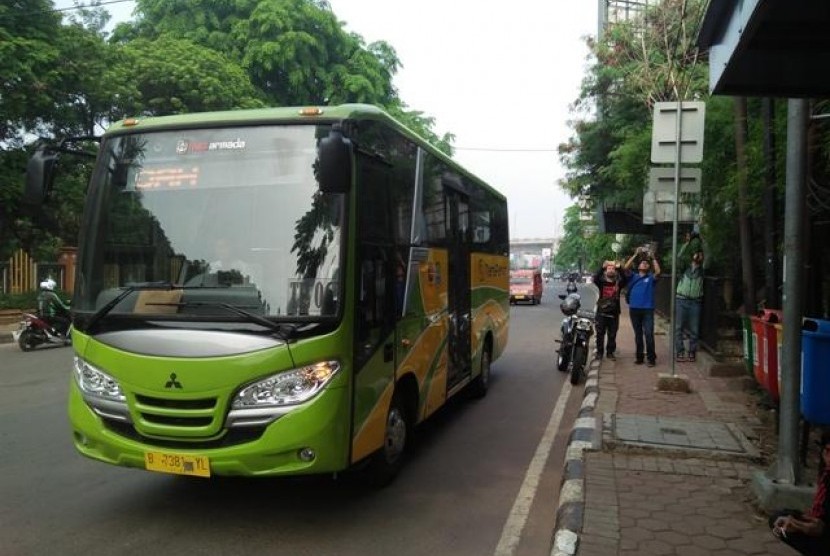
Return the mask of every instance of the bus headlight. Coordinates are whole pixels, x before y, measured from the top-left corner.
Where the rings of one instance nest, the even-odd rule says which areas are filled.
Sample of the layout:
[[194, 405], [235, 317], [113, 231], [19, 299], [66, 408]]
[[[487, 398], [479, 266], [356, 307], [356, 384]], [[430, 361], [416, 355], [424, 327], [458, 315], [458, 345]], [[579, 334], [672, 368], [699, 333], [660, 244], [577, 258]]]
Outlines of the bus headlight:
[[292, 405], [302, 403], [310, 399], [320, 392], [324, 387], [337, 373], [341, 369], [338, 361], [325, 361], [303, 367], [282, 372], [247, 386], [238, 392], [232, 403], [232, 409], [243, 409]]
[[79, 357], [74, 356], [74, 375], [79, 388], [85, 396], [90, 395], [112, 401], [121, 402], [126, 402], [126, 398], [116, 380], [107, 374], [99, 370]]

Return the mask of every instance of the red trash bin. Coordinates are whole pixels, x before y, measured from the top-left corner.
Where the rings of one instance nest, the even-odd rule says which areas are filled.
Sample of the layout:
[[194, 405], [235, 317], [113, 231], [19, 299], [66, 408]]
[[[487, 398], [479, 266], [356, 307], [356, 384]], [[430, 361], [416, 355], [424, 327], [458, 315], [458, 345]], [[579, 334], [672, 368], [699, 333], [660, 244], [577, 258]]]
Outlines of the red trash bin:
[[763, 309], [755, 316], [750, 318], [754, 343], [753, 369], [755, 378], [765, 391], [767, 391], [776, 403], [779, 399], [778, 376], [778, 348], [776, 324], [783, 321], [783, 313], [779, 310]]

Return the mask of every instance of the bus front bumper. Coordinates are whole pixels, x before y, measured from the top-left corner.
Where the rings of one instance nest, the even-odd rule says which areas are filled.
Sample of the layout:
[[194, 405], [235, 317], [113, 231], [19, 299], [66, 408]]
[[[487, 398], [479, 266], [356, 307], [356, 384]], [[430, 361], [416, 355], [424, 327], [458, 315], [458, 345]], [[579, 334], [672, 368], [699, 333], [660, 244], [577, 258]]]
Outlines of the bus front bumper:
[[326, 389], [312, 400], [272, 422], [256, 440], [227, 447], [199, 449], [190, 448], [186, 442], [171, 442], [177, 439], [168, 439], [163, 446], [153, 444], [153, 439], [135, 440], [114, 432], [104, 422], [85, 402], [74, 380], [70, 388], [69, 415], [75, 448], [84, 456], [119, 466], [147, 469], [145, 457], [148, 453], [160, 453], [208, 459], [210, 475], [239, 476], [273, 476], [324, 473], [338, 471], [347, 467], [349, 456], [349, 413], [347, 392], [344, 388]]

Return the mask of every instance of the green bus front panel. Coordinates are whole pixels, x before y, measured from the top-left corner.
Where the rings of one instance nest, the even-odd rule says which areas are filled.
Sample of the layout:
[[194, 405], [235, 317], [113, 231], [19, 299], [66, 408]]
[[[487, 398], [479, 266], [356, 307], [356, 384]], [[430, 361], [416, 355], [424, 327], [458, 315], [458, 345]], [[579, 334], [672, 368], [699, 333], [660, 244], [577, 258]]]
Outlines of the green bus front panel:
[[[284, 413], [266, 425], [226, 428], [225, 421], [233, 397], [242, 386], [293, 367], [286, 346], [228, 357], [202, 358], [172, 358], [147, 356], [118, 350], [78, 333], [73, 337], [76, 353], [88, 363], [117, 379], [126, 397], [130, 422], [124, 422], [118, 413], [94, 408], [84, 398], [74, 376], [70, 387], [69, 413], [76, 449], [85, 456], [116, 465], [145, 468], [145, 454], [150, 452], [207, 457], [211, 475], [231, 475], [268, 476], [333, 472], [347, 468], [349, 459], [351, 407], [348, 368], [344, 367], [315, 397], [303, 403], [286, 408]], [[174, 371], [177, 385], [167, 387]], [[315, 454], [308, 460], [309, 449]]]

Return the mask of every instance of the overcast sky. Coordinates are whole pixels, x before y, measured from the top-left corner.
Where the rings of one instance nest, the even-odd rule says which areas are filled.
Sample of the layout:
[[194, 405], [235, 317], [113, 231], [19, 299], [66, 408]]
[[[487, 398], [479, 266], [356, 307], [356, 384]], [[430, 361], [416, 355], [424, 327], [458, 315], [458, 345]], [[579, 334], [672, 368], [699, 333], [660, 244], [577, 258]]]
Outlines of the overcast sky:
[[[436, 119], [437, 134], [454, 133], [457, 161], [508, 196], [511, 238], [549, 238], [560, 234], [565, 208], [574, 203], [556, 184], [565, 175], [555, 149], [572, 134], [567, 124], [570, 104], [577, 98], [580, 83], [585, 73], [588, 53], [583, 37], [597, 33], [597, 0], [329, 0], [332, 10], [348, 29], [363, 36], [367, 43], [383, 39], [395, 49], [403, 66], [393, 81], [406, 105]], [[129, 19], [134, 5], [132, 1], [105, 5], [115, 19]], [[56, 7], [72, 7], [72, 0], [55, 0]]]

